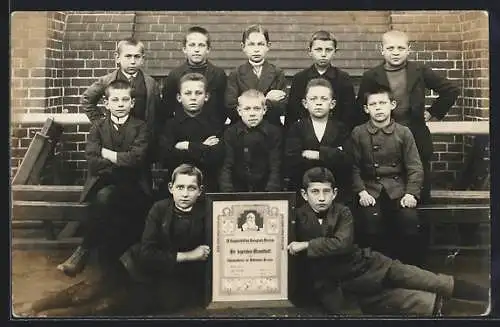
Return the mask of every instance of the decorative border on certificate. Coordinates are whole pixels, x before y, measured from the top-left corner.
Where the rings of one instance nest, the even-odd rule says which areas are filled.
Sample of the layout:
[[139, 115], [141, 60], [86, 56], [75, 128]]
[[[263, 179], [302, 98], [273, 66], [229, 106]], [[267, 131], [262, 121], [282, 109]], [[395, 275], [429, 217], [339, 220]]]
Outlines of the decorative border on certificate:
[[216, 302], [283, 300], [288, 300], [288, 260], [287, 245], [289, 241], [290, 219], [291, 209], [295, 202], [295, 194], [287, 191], [282, 193], [247, 193], [225, 194], [208, 194], [208, 217], [211, 222], [210, 234], [212, 242], [212, 248], [211, 301]]

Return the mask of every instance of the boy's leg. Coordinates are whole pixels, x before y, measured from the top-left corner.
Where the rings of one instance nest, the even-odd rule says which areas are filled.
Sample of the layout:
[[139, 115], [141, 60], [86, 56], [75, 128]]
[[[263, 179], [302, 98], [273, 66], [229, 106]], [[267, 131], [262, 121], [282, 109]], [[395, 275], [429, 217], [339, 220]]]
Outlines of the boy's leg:
[[418, 290], [413, 290], [401, 288], [390, 288], [376, 294], [368, 296], [364, 295], [357, 296], [360, 307], [364, 314], [381, 315], [421, 315], [430, 316], [433, 314], [436, 297], [435, 293]]
[[392, 200], [393, 212], [391, 219], [391, 224], [393, 228], [393, 245], [392, 258], [400, 260], [404, 263], [419, 266], [422, 264], [425, 252], [425, 249], [420, 232], [420, 222], [417, 210], [414, 208], [402, 208], [400, 204], [400, 199]]
[[107, 226], [113, 207], [112, 203], [115, 202], [116, 187], [113, 185], [107, 185], [97, 191], [94, 197], [90, 202], [90, 213], [86, 222], [82, 243], [68, 259], [56, 267], [67, 275], [73, 277], [84, 269], [91, 250], [97, 248], [105, 237]]
[[378, 198], [376, 203], [374, 206], [362, 207], [358, 205], [358, 214], [356, 218], [356, 227], [360, 231], [356, 233], [359, 238], [355, 241], [363, 248], [368, 247], [381, 252], [385, 252], [387, 248], [384, 235], [385, 225], [381, 211], [381, 204]]
[[422, 204], [426, 204], [430, 203], [431, 197], [431, 182], [432, 184], [431, 175], [431, 162], [430, 158], [425, 158], [421, 157], [422, 164], [423, 166], [423, 170], [424, 174], [423, 183], [420, 196], [420, 203]]
[[440, 294], [445, 297], [476, 301], [489, 301], [489, 288], [484, 287], [475, 283], [448, 275], [434, 273], [415, 266], [404, 264], [397, 260], [394, 260], [386, 275], [384, 282], [386, 287], [399, 288], [403, 288], [426, 291]]

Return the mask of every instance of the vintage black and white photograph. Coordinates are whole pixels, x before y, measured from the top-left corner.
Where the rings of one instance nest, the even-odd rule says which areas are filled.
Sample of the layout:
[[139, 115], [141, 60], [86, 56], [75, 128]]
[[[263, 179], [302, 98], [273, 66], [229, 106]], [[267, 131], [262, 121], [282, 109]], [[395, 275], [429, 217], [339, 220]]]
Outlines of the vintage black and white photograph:
[[488, 316], [491, 305], [490, 105], [489, 12], [477, 10], [239, 11], [15, 11], [10, 16], [10, 72], [11, 318], [197, 318], [287, 318], [386, 317], [439, 318]]

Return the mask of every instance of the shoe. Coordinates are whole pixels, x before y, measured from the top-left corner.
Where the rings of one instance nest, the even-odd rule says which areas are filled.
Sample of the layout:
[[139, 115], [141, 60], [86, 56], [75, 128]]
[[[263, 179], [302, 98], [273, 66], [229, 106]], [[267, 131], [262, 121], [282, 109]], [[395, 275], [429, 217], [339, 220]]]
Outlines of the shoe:
[[64, 262], [58, 265], [57, 269], [61, 271], [66, 275], [70, 277], [74, 277], [78, 274], [82, 272], [85, 267], [89, 253], [89, 251], [83, 247], [79, 246], [69, 258]]

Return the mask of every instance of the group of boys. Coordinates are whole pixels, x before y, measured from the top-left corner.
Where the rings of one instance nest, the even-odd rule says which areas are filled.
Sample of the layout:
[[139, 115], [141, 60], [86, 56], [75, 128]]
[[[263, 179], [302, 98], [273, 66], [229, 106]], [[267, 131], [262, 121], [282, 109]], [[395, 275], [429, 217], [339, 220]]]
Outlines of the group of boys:
[[[384, 63], [364, 73], [357, 99], [349, 75], [330, 64], [337, 49], [337, 39], [325, 30], [314, 33], [308, 46], [313, 65], [295, 75], [287, 96], [284, 71], [265, 60], [270, 45], [269, 32], [257, 24], [244, 31], [241, 44], [248, 61], [238, 67], [226, 78], [225, 72], [207, 60], [211, 45], [209, 33], [203, 27], [192, 27], [187, 31], [182, 50], [188, 59], [168, 75], [163, 92], [153, 79], [142, 71], [145, 49], [141, 42], [130, 38], [119, 42], [115, 56], [119, 68], [92, 84], [83, 95], [83, 105], [92, 123], [87, 142], [88, 177], [81, 200], [91, 202], [91, 211], [82, 244], [58, 269], [72, 277], [82, 271], [92, 250], [98, 249], [101, 266], [112, 272], [113, 280], [132, 284], [131, 289], [140, 294], [167, 294], [171, 298], [203, 293], [201, 268], [211, 252], [204, 239], [203, 192], [274, 192], [286, 189], [297, 191], [304, 204], [297, 211], [297, 240], [287, 247], [291, 255], [304, 254], [308, 260], [315, 293], [329, 313], [339, 311], [339, 291], [357, 294], [364, 312], [430, 314], [439, 309], [436, 294], [487, 301], [488, 292], [474, 284], [448, 276], [438, 275], [404, 263], [417, 263], [422, 250], [418, 241], [419, 221], [415, 208], [417, 203], [428, 199], [429, 164], [432, 142], [425, 122], [432, 117], [443, 118], [458, 96], [458, 89], [427, 67], [407, 60], [410, 40], [403, 32], [386, 32], [381, 40]], [[150, 165], [159, 161], [172, 177], [160, 190], [161, 199], [152, 206]], [[381, 235], [387, 221], [396, 226], [397, 244], [381, 244], [387, 237]], [[427, 111], [424, 104], [426, 87], [437, 91], [439, 96]], [[380, 253], [353, 245], [355, 220], [357, 242], [402, 260], [393, 260]], [[142, 305], [145, 310], [166, 301], [152, 295]], [[96, 106], [103, 95], [106, 117]], [[128, 298], [145, 298], [133, 293]]]

